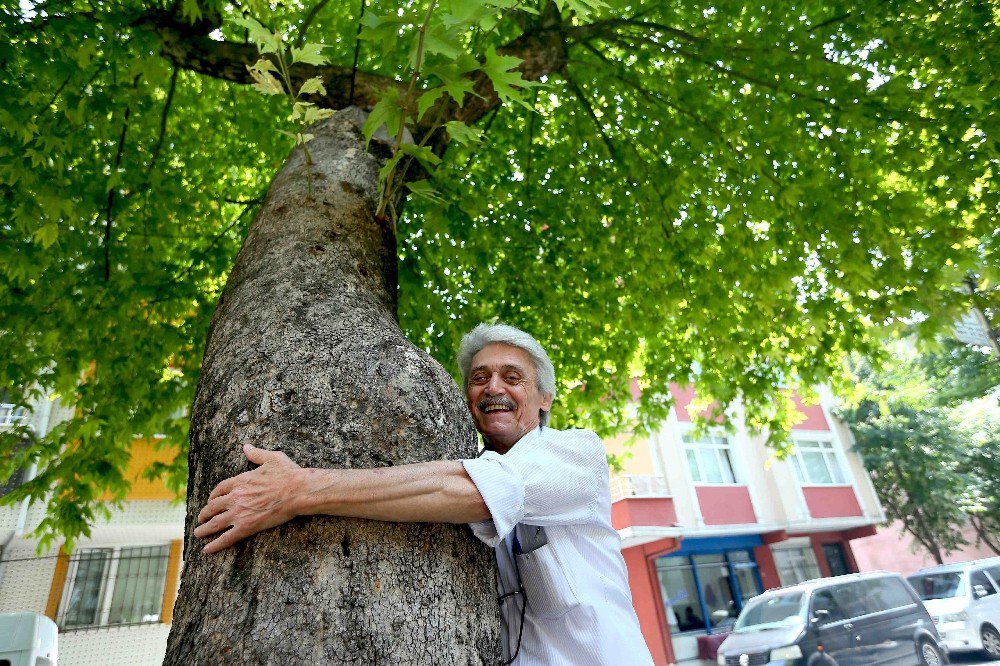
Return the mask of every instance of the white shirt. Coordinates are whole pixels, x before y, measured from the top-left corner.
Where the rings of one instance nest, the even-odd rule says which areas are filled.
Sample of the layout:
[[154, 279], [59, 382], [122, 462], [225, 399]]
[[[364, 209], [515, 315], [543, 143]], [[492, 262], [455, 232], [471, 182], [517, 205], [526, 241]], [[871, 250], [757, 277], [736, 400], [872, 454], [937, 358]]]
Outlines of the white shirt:
[[[462, 461], [489, 509], [493, 519], [471, 525], [476, 536], [495, 549], [499, 569], [501, 594], [518, 590], [515, 557], [528, 600], [517, 666], [554, 665], [596, 665], [641, 666], [653, 664], [632, 604], [619, 535], [612, 526], [608, 468], [604, 445], [595, 433], [584, 430], [561, 431], [543, 427], [526, 434], [504, 456], [489, 450], [477, 459]], [[502, 602], [504, 661], [516, 650], [521, 614], [522, 594]], [[544, 527], [547, 544], [525, 554], [512, 554], [513, 533], [518, 524]]]

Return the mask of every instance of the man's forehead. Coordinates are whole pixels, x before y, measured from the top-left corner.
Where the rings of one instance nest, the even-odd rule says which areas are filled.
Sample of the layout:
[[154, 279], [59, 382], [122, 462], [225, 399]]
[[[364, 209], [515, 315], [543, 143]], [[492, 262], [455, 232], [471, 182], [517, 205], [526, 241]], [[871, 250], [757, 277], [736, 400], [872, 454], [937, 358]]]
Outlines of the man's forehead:
[[472, 359], [472, 370], [515, 368], [524, 371], [530, 371], [534, 369], [534, 364], [529, 353], [519, 347], [505, 344], [493, 343], [480, 350]]

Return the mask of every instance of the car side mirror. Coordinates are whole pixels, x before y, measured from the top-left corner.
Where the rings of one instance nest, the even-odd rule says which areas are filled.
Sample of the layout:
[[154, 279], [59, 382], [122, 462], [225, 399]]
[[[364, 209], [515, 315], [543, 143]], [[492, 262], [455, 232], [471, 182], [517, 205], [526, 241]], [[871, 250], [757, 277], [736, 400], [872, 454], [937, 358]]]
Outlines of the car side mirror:
[[973, 595], [976, 600], [980, 599], [988, 595], [987, 589], [982, 585], [980, 584], [973, 587]]

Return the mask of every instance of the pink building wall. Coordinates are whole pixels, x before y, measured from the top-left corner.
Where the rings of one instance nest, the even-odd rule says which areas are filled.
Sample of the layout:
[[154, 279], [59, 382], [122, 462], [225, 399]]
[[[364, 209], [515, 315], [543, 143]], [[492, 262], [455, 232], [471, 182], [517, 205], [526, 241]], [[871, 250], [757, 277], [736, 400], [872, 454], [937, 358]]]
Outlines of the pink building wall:
[[863, 512], [858, 501], [853, 488], [849, 486], [803, 486], [802, 491], [811, 516], [815, 518], [849, 517], [854, 516], [863, 516]]
[[744, 486], [699, 486], [695, 488], [705, 525], [748, 524], [757, 522], [748, 488]]
[[[895, 522], [885, 526], [881, 526], [874, 536], [854, 540], [850, 543], [860, 572], [883, 570], [908, 575], [921, 568], [937, 565], [932, 556], [920, 546], [915, 552], [912, 547], [914, 540], [908, 535], [901, 535], [899, 522]], [[995, 556], [997, 555], [984, 545], [979, 548], [969, 547], [944, 556], [945, 563], [954, 563]], [[975, 536], [971, 528], [962, 532], [969, 543], [975, 543]]]

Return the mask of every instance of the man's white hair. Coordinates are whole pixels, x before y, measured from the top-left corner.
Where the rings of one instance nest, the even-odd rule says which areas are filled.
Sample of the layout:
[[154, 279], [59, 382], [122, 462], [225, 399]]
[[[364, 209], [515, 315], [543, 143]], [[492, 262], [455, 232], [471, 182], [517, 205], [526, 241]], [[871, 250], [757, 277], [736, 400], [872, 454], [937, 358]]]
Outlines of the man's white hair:
[[[535, 366], [538, 390], [542, 395], [555, 397], [555, 376], [553, 364], [542, 346], [529, 334], [512, 326], [501, 324], [480, 324], [462, 338], [459, 349], [458, 362], [462, 374], [463, 388], [467, 393], [469, 376], [473, 357], [489, 344], [504, 344], [519, 348], [528, 353]], [[540, 425], [545, 426], [549, 419], [549, 410], [540, 410]]]

